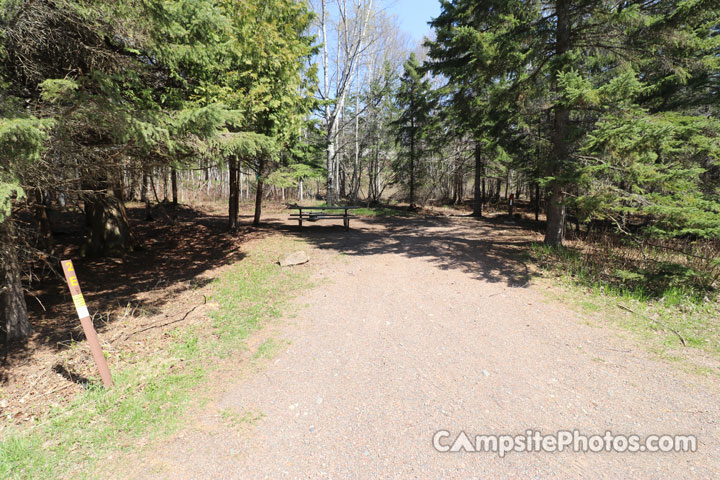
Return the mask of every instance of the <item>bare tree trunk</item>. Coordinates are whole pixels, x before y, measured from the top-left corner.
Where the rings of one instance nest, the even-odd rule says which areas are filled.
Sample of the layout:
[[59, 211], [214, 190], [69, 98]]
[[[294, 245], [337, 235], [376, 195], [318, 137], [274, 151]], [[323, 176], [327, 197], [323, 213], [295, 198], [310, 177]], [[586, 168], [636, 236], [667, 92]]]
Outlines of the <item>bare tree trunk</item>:
[[209, 163], [208, 161], [205, 168], [204, 168], [206, 187], [206, 197], [210, 199], [211, 193], [211, 183], [210, 179], [211, 179]]
[[264, 173], [264, 160], [260, 160], [257, 181], [255, 208], [253, 223], [253, 226], [258, 227], [260, 224], [261, 213], [264, 181], [263, 177]]
[[128, 201], [133, 201], [137, 199], [136, 194], [138, 182], [138, 176], [135, 170], [133, 170], [126, 166], [125, 168], [126, 172], [126, 175], [128, 179], [128, 191], [126, 197]]
[[33, 332], [27, 316], [27, 310], [21, 278], [21, 272], [15, 235], [14, 226], [11, 218], [6, 218], [4, 222], [0, 223], [0, 317], [2, 321], [1, 325], [6, 341], [27, 337]]
[[239, 194], [239, 199], [242, 200], [243, 198], [243, 184], [245, 179], [243, 178], [246, 176], [243, 171], [242, 168], [239, 168], [239, 180], [238, 184]]
[[105, 189], [94, 189], [92, 193], [86, 194], [84, 203], [87, 223], [87, 241], [82, 250], [82, 254], [92, 257], [104, 256], [114, 254], [122, 254], [129, 251], [133, 251], [137, 245], [131, 234], [128, 218], [124, 205], [121, 200]]
[[474, 205], [473, 216], [482, 217], [483, 213], [482, 209], [483, 205], [484, 189], [484, 184], [481, 189], [481, 183], [484, 172], [483, 173], [484, 165], [483, 167], [482, 149], [479, 141], [475, 141], [474, 150], [475, 159], [474, 186]]
[[[329, 103], [325, 104], [324, 114], [325, 132], [328, 147], [326, 153], [327, 181], [327, 204], [332, 205], [337, 201], [338, 189], [340, 177], [338, 150], [338, 139], [339, 121], [345, 106], [345, 100], [348, 90], [353, 85], [353, 79], [358, 67], [359, 57], [363, 53], [362, 48], [372, 10], [372, 0], [363, 5], [358, 1], [357, 8], [357, 13], [360, 17], [359, 28], [352, 27], [352, 38], [348, 37], [349, 27], [347, 20], [348, 15], [345, 2], [338, 2], [338, 7], [341, 11], [339, 24], [343, 30], [345, 45], [342, 53], [343, 65], [340, 69], [341, 50], [340, 45], [341, 33], [338, 29], [337, 40], [337, 55], [335, 79], [336, 79], [335, 106], [331, 109]], [[321, 35], [323, 47], [322, 63], [323, 73], [323, 96], [325, 100], [330, 100], [330, 70], [328, 54], [326, 0], [320, 0], [321, 11], [320, 15]]]
[[163, 167], [161, 170], [162, 174], [163, 186], [163, 202], [168, 202], [168, 174], [167, 167]]
[[[333, 169], [335, 153], [335, 148], [333, 132], [334, 128], [334, 123], [331, 119], [331, 111], [329, 103], [325, 103], [324, 114], [326, 125], [326, 139], [328, 143], [326, 154], [327, 184], [326, 203], [331, 206], [334, 202], [333, 187], [334, 174]], [[330, 92], [329, 87], [329, 65], [327, 41], [326, 18], [326, 4], [325, 0], [321, 0], [321, 24], [323, 51], [322, 63], [323, 67], [323, 94], [325, 100], [329, 99]]]
[[48, 215], [46, 206], [44, 200], [44, 195], [41, 189], [35, 187], [33, 208], [33, 212], [38, 231], [41, 248], [46, 252], [51, 254], [53, 253], [54, 243], [51, 226]]
[[149, 221], [153, 220], [151, 204], [148, 185], [149, 183], [149, 176], [147, 170], [143, 167], [142, 180], [141, 195], [141, 199], [145, 204], [145, 220]]
[[351, 181], [352, 197], [353, 203], [357, 202], [357, 197], [360, 181], [359, 156], [359, 89], [359, 75], [357, 76], [356, 89], [357, 91], [355, 101], [355, 120], [354, 143], [354, 160], [352, 182]]
[[545, 243], [554, 246], [561, 246], [564, 238], [565, 215], [564, 194], [562, 190], [562, 186], [555, 184], [552, 188], [548, 206], [547, 207], [547, 226], [545, 238]]
[[147, 200], [148, 196], [148, 176], [147, 172], [143, 167], [142, 178], [142, 182], [141, 186], [140, 197], [141, 201], [145, 202]]
[[510, 172], [508, 168], [506, 171], [505, 185], [504, 196], [505, 197], [503, 197], [506, 202], [508, 199], [508, 194], [510, 186]]
[[172, 166], [170, 174], [171, 178], [172, 200], [173, 205], [178, 205], [178, 195], [177, 174], [176, 167]]
[[[410, 203], [409, 207], [411, 210], [415, 208], [415, 165], [416, 161], [415, 140], [415, 120], [414, 115], [411, 119], [410, 151]], [[411, 98], [411, 111], [415, 110]]]
[[483, 206], [486, 202], [486, 183], [485, 170], [485, 166], [483, 163], [482, 189], [482, 193], [481, 202]]
[[229, 228], [231, 232], [236, 232], [238, 228], [239, 196], [240, 192], [239, 193], [238, 158], [232, 155], [228, 160], [229, 184]]

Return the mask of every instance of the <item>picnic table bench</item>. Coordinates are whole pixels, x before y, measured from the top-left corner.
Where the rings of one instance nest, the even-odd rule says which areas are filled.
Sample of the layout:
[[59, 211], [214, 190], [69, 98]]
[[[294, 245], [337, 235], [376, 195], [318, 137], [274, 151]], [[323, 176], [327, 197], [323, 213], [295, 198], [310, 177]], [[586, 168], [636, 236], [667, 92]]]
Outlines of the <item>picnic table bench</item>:
[[[312, 222], [320, 220], [342, 218], [345, 229], [349, 231], [350, 219], [356, 217], [349, 214], [349, 211], [361, 207], [353, 206], [318, 206], [304, 206], [294, 205], [287, 208], [294, 210], [298, 210], [298, 213], [290, 213], [290, 219], [297, 218], [299, 227], [302, 228], [303, 220]], [[333, 211], [342, 211], [345, 213], [334, 213]]]

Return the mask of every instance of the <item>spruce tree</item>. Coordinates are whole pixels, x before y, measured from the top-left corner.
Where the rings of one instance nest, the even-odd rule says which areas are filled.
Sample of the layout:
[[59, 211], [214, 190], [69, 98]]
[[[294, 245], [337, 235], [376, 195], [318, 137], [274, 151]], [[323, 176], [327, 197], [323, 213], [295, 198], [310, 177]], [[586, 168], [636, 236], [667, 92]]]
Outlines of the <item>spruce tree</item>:
[[437, 125], [434, 109], [436, 104], [429, 80], [421, 70], [421, 66], [413, 52], [404, 64], [404, 71], [396, 97], [400, 116], [394, 123], [397, 128], [397, 140], [404, 150], [399, 156], [394, 165], [396, 174], [400, 182], [406, 184], [409, 192], [409, 209], [415, 209], [417, 186], [422, 183], [423, 167], [422, 162], [425, 148], [425, 139]]
[[[588, 165], [590, 160], [612, 169], [619, 168], [619, 146], [632, 153], [632, 164], [644, 174], [624, 175], [625, 183], [613, 185], [623, 191], [632, 182], [634, 200], [620, 203], [651, 206], [644, 211], [659, 218], [663, 201], [680, 210], [685, 202], [677, 196], [683, 180], [696, 193], [702, 171], [688, 152], [678, 157], [673, 146], [688, 138], [714, 138], [713, 127], [699, 120], [700, 111], [685, 110], [682, 115], [658, 115], [661, 110], [684, 110], [665, 96], [674, 89], [712, 77], [717, 68], [717, 28], [719, 11], [714, 1], [622, 2], [575, 0], [498, 2], [460, 0], [444, 3], [440, 16], [432, 22], [438, 35], [429, 52], [439, 70], [453, 82], [483, 89], [476, 113], [495, 139], [509, 139], [523, 131], [527, 140], [540, 131], [538, 177], [549, 193], [545, 242], [551, 245], [563, 244], [566, 206], [579, 200], [585, 209], [604, 202], [597, 196], [590, 201], [585, 190], [599, 177], [598, 165]], [[645, 140], [651, 131], [663, 131], [658, 122], [670, 129], [670, 144], [653, 153]], [[692, 217], [714, 216], [713, 200], [704, 194], [695, 204], [702, 212]], [[714, 147], [690, 148], [698, 157], [712, 158]], [[683, 169], [671, 173], [680, 157], [686, 160]], [[638, 118], [644, 118], [644, 126], [635, 129]], [[651, 173], [660, 159], [665, 166]], [[666, 182], [665, 194], [658, 191], [661, 182]], [[680, 182], [671, 186], [670, 177]], [[658, 221], [657, 228], [668, 230]], [[697, 119], [688, 122], [687, 115]]]

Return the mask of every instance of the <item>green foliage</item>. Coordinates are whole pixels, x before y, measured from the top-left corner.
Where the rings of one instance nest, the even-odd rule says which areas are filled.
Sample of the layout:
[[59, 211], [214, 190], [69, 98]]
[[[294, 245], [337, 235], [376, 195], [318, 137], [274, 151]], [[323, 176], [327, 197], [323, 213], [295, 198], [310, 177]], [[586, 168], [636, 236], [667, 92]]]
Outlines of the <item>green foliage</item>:
[[15, 181], [7, 181], [0, 177], [0, 223], [5, 221], [11, 214], [12, 202], [13, 198], [18, 199], [23, 198], [25, 194], [21, 186]]
[[433, 22], [437, 39], [429, 43], [429, 68], [447, 77], [455, 106], [467, 127], [491, 149], [497, 144], [512, 157], [511, 162], [554, 193], [553, 202], [578, 208], [578, 215], [587, 221], [593, 218], [612, 219], [622, 228], [631, 216], [647, 219], [646, 233], [657, 236], [717, 237], [720, 212], [717, 101], [720, 38], [717, 34], [720, 11], [713, 1], [617, 2], [575, 0], [567, 2], [454, 0], [442, 3], [442, 12]]
[[[683, 346], [703, 351], [717, 357], [720, 353], [720, 326], [717, 321], [720, 314], [720, 305], [717, 301], [717, 291], [712, 291], [712, 282], [717, 279], [717, 267], [707, 263], [702, 270], [676, 255], [669, 256], [667, 251], [647, 249], [641, 257], [638, 250], [625, 247], [610, 248], [606, 245], [587, 244], [584, 249], [553, 248], [540, 244], [532, 246], [532, 256], [544, 273], [560, 280], [569, 288], [568, 302], [579, 301], [584, 310], [601, 313], [602, 322], [609, 320], [648, 339], [658, 351], [663, 352], [669, 349], [682, 355], [686, 351]], [[628, 262], [628, 257], [644, 258], [640, 264]]]
[[272, 158], [278, 154], [278, 146], [274, 138], [261, 134], [253, 132], [236, 132], [234, 133], [227, 133], [219, 135], [214, 141], [217, 149], [223, 157], [234, 156], [245, 159], [261, 157]]
[[[53, 189], [53, 178], [73, 178], [80, 172], [83, 185], [104, 185], [123, 168], [147, 169], [147, 164], [181, 166], [204, 154], [236, 155], [256, 169], [262, 164], [264, 175], [281, 165], [281, 153], [293, 151], [313, 101], [310, 91], [315, 84], [315, 69], [306, 61], [315, 52], [314, 37], [307, 34], [313, 17], [306, 3], [293, 0], [231, 2], [206, 0], [123, 2], [61, 0], [56, 2], [11, 1], [1, 5], [0, 84], [6, 94], [0, 100], [0, 142], [4, 182], [15, 187]], [[42, 170], [51, 164], [73, 169], [58, 176], [45, 175]], [[26, 162], [39, 162], [43, 151], [52, 151], [54, 156], [31, 170]], [[6, 204], [11, 187], [6, 187], [1, 200]], [[286, 164], [296, 156], [288, 153], [283, 158]]]
[[299, 163], [297, 164], [292, 164], [287, 167], [282, 167], [268, 175], [267, 180], [268, 184], [283, 188], [292, 187], [297, 186], [300, 181], [313, 178], [319, 179], [324, 177], [324, 171], [309, 165]]
[[702, 189], [703, 175], [706, 171], [702, 166], [704, 158], [717, 163], [720, 150], [720, 122], [714, 119], [671, 112], [653, 114], [636, 107], [605, 115], [597, 121], [595, 130], [588, 135], [582, 149], [586, 164], [580, 168], [580, 184], [586, 188], [585, 193], [578, 195], [576, 200], [587, 218], [591, 215], [616, 219], [624, 215], [638, 215], [654, 217], [654, 223], [646, 228], [647, 233], [656, 236], [677, 236], [718, 237], [720, 233], [720, 207], [718, 191]]
[[403, 146], [403, 152], [393, 164], [396, 175], [396, 180], [410, 188], [410, 202], [415, 202], [415, 193], [418, 186], [422, 184], [425, 174], [425, 168], [422, 160], [430, 146], [426, 140], [439, 126], [435, 112], [437, 102], [430, 85], [430, 81], [420, 69], [420, 64], [413, 52], [404, 64], [404, 71], [396, 97], [399, 113], [399, 117], [393, 123], [397, 131], [397, 142]]
[[231, 121], [235, 118], [235, 112], [224, 109], [221, 105], [213, 103], [205, 106], [195, 108], [191, 107], [181, 110], [172, 121], [173, 132], [178, 135], [194, 135], [202, 139], [210, 139], [217, 134], [219, 130], [225, 126], [226, 122]]
[[718, 270], [709, 263], [698, 265], [691, 264], [680, 255], [668, 258], [661, 249], [646, 248], [641, 253], [636, 246], [614, 247], [603, 245], [585, 251], [578, 249], [551, 247], [544, 245], [534, 245], [532, 249], [534, 256], [541, 267], [561, 273], [575, 283], [586, 287], [597, 288], [623, 296], [629, 296], [638, 300], [671, 301], [665, 299], [677, 297], [679, 291], [687, 302], [704, 303], [708, 298], [717, 298], [716, 284]]
[[20, 180], [23, 170], [29, 166], [32, 162], [36, 162], [40, 157], [47, 130], [52, 122], [31, 118], [0, 118], [0, 222], [4, 221], [11, 213], [13, 199], [18, 199], [24, 197], [24, 191]]
[[28, 162], [38, 161], [44, 142], [46, 138], [48, 128], [52, 125], [52, 122], [31, 117], [26, 118], [0, 118], [0, 164], [7, 172], [12, 167], [16, 167]]
[[41, 92], [40, 97], [44, 102], [53, 103], [67, 102], [75, 97], [75, 93], [79, 87], [78, 83], [71, 79], [63, 78], [65, 79], [49, 79], [45, 80], [38, 85]]

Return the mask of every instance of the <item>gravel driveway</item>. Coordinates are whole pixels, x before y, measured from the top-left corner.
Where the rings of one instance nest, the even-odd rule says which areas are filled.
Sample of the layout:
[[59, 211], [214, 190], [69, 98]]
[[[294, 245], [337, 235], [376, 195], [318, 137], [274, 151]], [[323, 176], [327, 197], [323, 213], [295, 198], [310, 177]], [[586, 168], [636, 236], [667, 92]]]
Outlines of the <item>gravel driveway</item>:
[[[311, 261], [327, 280], [300, 297], [298, 316], [289, 320], [282, 333], [289, 342], [261, 372], [240, 380], [206, 410], [208, 414], [148, 458], [142, 475], [151, 478], [242, 479], [271, 478], [406, 478], [410, 479], [477, 478], [720, 478], [720, 392], [706, 382], [659, 360], [610, 328], [591, 327], [566, 306], [549, 301], [514, 254], [528, 241], [528, 233], [509, 223], [439, 217], [402, 219], [380, 218], [354, 222], [350, 234], [325, 223], [298, 231], [276, 222], [276, 227], [309, 240]], [[440, 453], [433, 448], [432, 435], [439, 430], [477, 434], [524, 434], [529, 428], [547, 433], [576, 429], [588, 434], [697, 434], [697, 453], [510, 453], [501, 458], [495, 453]], [[234, 426], [217, 417], [220, 410], [262, 418]]]

